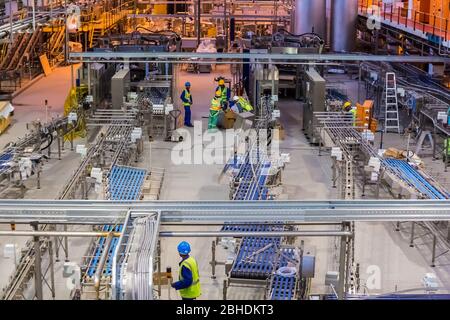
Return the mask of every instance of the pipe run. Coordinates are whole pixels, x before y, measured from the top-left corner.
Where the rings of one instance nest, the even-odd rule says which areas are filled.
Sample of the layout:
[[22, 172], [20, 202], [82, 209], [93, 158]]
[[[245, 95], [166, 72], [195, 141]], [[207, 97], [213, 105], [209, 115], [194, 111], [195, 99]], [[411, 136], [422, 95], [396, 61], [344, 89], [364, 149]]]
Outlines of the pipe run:
[[105, 264], [106, 263], [109, 256], [111, 243], [112, 243], [113, 235], [112, 233], [109, 233], [108, 237], [107, 237], [105, 245], [97, 268], [94, 277], [94, 284], [96, 295], [97, 300], [99, 299], [100, 291], [100, 284]]
[[189, 231], [190, 232], [176, 231], [163, 231], [159, 232], [159, 237], [301, 237], [329, 237], [333, 236], [340, 237], [353, 237], [353, 233], [349, 231], [345, 231], [309, 230], [308, 231], [286, 231], [248, 232], [238, 232], [216, 231], [199, 231], [195, 232]]
[[60, 237], [107, 237], [110, 235], [114, 237], [118, 237], [122, 234], [119, 232], [78, 232], [66, 231], [68, 232], [60, 231], [0, 231], [0, 236], [26, 236], [49, 237], [55, 237], [53, 236]]

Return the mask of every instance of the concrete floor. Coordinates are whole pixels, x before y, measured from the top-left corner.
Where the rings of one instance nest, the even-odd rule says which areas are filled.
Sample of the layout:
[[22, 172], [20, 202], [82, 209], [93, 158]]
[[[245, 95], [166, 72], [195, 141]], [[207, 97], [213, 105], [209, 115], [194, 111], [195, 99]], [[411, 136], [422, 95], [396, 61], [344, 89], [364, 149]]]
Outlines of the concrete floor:
[[[400, 290], [421, 287], [421, 280], [426, 272], [436, 272], [442, 285], [450, 286], [449, 269], [445, 256], [439, 259], [436, 268], [429, 267], [429, 241], [417, 240], [415, 248], [410, 248], [408, 240], [408, 224], [402, 224], [400, 232], [394, 231], [394, 226], [389, 223], [356, 223], [355, 262], [360, 263], [362, 284], [371, 276], [366, 271], [369, 266], [378, 266], [381, 273], [381, 285], [379, 289], [370, 289], [370, 293], [384, 293]], [[302, 109], [299, 102], [287, 98], [280, 101], [281, 121], [286, 130], [286, 138], [280, 144], [281, 151], [290, 153], [291, 161], [282, 173], [283, 193], [281, 198], [293, 200], [334, 199], [338, 198], [337, 190], [331, 187], [331, 160], [328, 155], [318, 156], [318, 150], [309, 144], [302, 134], [301, 127]], [[180, 145], [170, 142], [155, 141], [145, 143], [144, 160], [135, 166], [148, 168], [157, 167], [166, 169], [161, 199], [168, 200], [227, 200], [229, 196], [229, 187], [227, 181], [218, 181], [224, 165], [187, 164], [177, 165], [172, 162], [172, 149]], [[50, 77], [56, 82], [71, 85], [67, 77], [67, 71], [62, 70], [39, 82], [16, 99], [23, 104], [23, 109], [17, 104], [15, 123], [8, 131], [9, 136], [0, 136], [0, 143], [6, 143], [22, 133], [25, 123], [43, 115], [42, 106], [33, 101], [43, 101], [53, 86], [48, 84]], [[215, 89], [214, 77], [221, 75], [229, 75], [227, 66], [220, 65], [212, 74], [191, 74], [181, 71], [178, 78], [179, 95], [186, 80], [191, 82], [194, 102], [191, 119], [201, 121], [204, 129], [206, 127], [209, 104]], [[217, 267], [215, 280], [211, 278], [211, 239], [199, 238], [184, 239], [190, 242], [193, 249], [193, 255], [199, 262], [201, 280], [203, 292], [201, 299], [222, 299], [222, 283], [225, 278], [222, 265]], [[63, 161], [51, 160], [46, 164], [42, 182], [43, 188], [39, 190], [32, 189], [33, 179], [29, 183], [31, 188], [26, 194], [26, 198], [56, 198], [66, 179], [75, 168], [79, 157], [67, 150]], [[324, 284], [325, 272], [337, 269], [336, 240], [329, 238], [305, 238], [305, 246], [307, 250], [316, 254], [316, 276], [312, 283], [312, 293], [330, 292]], [[171, 266], [174, 273], [178, 272], [179, 257], [175, 254], [176, 246], [181, 239], [165, 238], [161, 240], [162, 254], [162, 268]], [[257, 299], [264, 297], [264, 289], [255, 289], [231, 288], [228, 293], [228, 299]], [[70, 242], [70, 259], [79, 264], [89, 242], [82, 239], [75, 239]], [[62, 262], [56, 265], [57, 299], [69, 298], [65, 283], [61, 275]], [[6, 260], [0, 257], [0, 285], [5, 284], [13, 266], [11, 260]], [[404, 137], [393, 135], [385, 137], [385, 145], [398, 146], [405, 142]], [[357, 82], [353, 81], [345, 83], [349, 89], [349, 95], [356, 97]], [[223, 261], [229, 253], [219, 245], [217, 251], [217, 260]], [[1, 249], [6, 242], [17, 241], [20, 247], [26, 239], [0, 239]], [[439, 163], [426, 160], [427, 166], [439, 173]], [[217, 230], [221, 227], [197, 227], [193, 230]], [[193, 149], [195, 143], [206, 144], [192, 141], [182, 148]], [[176, 292], [171, 290], [171, 299], [178, 299]], [[60, 105], [57, 101], [53, 101], [49, 99], [49, 105]], [[161, 298], [168, 298], [166, 287]], [[194, 134], [194, 129], [188, 128], [189, 133]], [[222, 150], [224, 146], [217, 146], [217, 151]], [[34, 110], [33, 116], [26, 110]]]
[[[43, 100], [47, 99], [50, 107], [48, 113], [48, 119], [63, 115], [64, 109], [64, 103], [70, 88], [71, 67], [56, 68], [48, 77], [43, 77], [17, 96], [12, 102], [15, 107], [14, 119], [7, 131], [0, 136], [0, 146], [23, 136], [27, 133], [26, 125], [34, 120], [39, 119], [45, 123], [46, 113]], [[37, 181], [35, 176], [30, 177], [24, 184], [26, 188], [23, 197], [27, 199], [56, 199], [67, 181], [81, 160], [80, 155], [70, 150], [70, 143], [66, 142], [59, 161], [56, 147], [52, 145], [52, 152], [49, 160], [43, 164], [41, 179], [41, 188], [37, 190]], [[0, 237], [0, 248], [2, 252], [0, 256], [0, 268], [2, 276], [0, 280], [0, 289], [8, 283], [9, 276], [14, 272], [14, 260], [5, 258], [2, 251], [6, 244], [14, 244], [17, 249], [17, 257], [21, 256], [20, 251], [25, 245], [28, 237]], [[62, 278], [62, 269], [64, 260], [63, 253], [60, 252], [61, 261], [55, 264], [55, 282], [57, 294], [57, 298], [69, 298], [69, 294], [66, 289], [65, 279]], [[70, 239], [69, 246], [69, 258], [73, 258], [78, 262], [79, 258], [85, 254], [87, 244], [85, 239]], [[14, 190], [3, 195], [14, 199], [20, 195]], [[30, 230], [29, 226], [17, 226], [17, 230]], [[8, 230], [9, 226], [0, 224], [0, 230]], [[44, 292], [46, 298], [50, 298], [47, 288]], [[81, 230], [86, 227], [74, 227], [74, 230]], [[74, 146], [78, 143], [83, 141], [75, 141]], [[33, 291], [31, 286], [29, 291]], [[76, 71], [77, 66], [73, 69]]]

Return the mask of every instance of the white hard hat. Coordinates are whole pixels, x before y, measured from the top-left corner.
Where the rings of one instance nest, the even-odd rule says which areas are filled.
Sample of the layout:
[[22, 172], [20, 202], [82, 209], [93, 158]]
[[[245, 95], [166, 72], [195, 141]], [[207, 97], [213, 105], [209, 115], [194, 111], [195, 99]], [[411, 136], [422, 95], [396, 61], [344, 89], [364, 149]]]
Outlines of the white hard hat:
[[239, 97], [238, 96], [234, 96], [233, 99], [233, 101], [238, 101], [239, 99]]

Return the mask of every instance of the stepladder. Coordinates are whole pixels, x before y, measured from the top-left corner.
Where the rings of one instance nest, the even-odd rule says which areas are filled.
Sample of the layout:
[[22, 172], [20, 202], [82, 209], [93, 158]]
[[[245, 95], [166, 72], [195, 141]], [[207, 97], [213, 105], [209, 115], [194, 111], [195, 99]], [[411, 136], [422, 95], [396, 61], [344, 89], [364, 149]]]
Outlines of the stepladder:
[[400, 125], [398, 109], [398, 103], [397, 90], [396, 77], [395, 73], [387, 72], [385, 80], [385, 133], [394, 131], [400, 134]]

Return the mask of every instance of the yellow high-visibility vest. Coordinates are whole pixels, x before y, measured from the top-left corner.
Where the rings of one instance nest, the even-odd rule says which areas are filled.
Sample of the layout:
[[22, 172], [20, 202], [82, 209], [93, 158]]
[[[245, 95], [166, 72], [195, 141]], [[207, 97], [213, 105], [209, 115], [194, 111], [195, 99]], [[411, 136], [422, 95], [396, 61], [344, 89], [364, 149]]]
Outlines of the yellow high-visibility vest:
[[188, 90], [184, 89], [184, 96], [186, 100], [187, 98], [188, 102], [183, 102], [183, 106], [187, 106], [187, 107], [191, 106], [191, 102], [190, 101], [191, 97], [191, 93]]
[[210, 110], [217, 111], [221, 110], [221, 101], [217, 98], [213, 98], [211, 102], [211, 105]]
[[241, 107], [244, 110], [248, 112], [252, 111], [253, 109], [252, 105], [245, 99], [243, 97], [239, 97], [238, 103]]
[[199, 275], [198, 266], [196, 261], [193, 257], [189, 257], [189, 258], [183, 261], [180, 266], [179, 273], [179, 279], [182, 280], [182, 267], [185, 267], [191, 271], [192, 275], [193, 278], [192, 283], [188, 288], [180, 289], [180, 293], [181, 297], [186, 298], [196, 298], [200, 296], [201, 294], [201, 289], [199, 279]]

